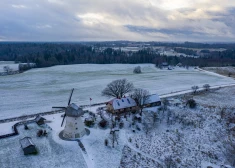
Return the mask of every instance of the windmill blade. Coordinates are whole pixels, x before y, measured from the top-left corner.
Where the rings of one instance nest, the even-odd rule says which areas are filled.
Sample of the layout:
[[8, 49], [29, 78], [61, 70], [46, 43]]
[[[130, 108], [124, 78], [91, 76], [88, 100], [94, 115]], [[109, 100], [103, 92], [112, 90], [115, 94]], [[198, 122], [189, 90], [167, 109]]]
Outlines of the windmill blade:
[[66, 107], [61, 107], [55, 106], [51, 108], [57, 108], [66, 109]]
[[62, 128], [64, 121], [64, 120], [66, 116], [66, 115], [65, 113], [62, 121], [61, 126]]
[[71, 100], [74, 89], [75, 88], [73, 88], [70, 95], [68, 103], [69, 106], [71, 101]]

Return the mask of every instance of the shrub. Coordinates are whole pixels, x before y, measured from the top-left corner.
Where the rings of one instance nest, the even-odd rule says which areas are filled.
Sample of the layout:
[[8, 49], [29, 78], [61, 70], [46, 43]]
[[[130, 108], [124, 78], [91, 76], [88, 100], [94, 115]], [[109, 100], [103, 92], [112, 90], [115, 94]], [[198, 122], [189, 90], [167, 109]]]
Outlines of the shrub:
[[107, 124], [107, 121], [103, 120], [102, 119], [99, 123], [99, 126], [103, 128], [105, 128]]
[[204, 86], [203, 84], [203, 88], [207, 91], [209, 90], [210, 86], [209, 84], [205, 84]]
[[85, 120], [85, 122], [84, 122], [87, 127], [90, 127], [94, 125], [94, 120]]
[[38, 129], [37, 136], [40, 137], [43, 135], [43, 130], [41, 128], [39, 131]]
[[190, 108], [195, 108], [196, 106], [196, 101], [194, 99], [190, 99], [188, 100], [186, 105], [189, 105]]
[[104, 143], [106, 147], [107, 145], [108, 147], [108, 139], [105, 139]]
[[24, 124], [24, 129], [27, 130], [29, 129], [27, 125], [28, 124]]
[[141, 68], [142, 67], [138, 66], [134, 68], [133, 73], [139, 74], [140, 72], [141, 74]]
[[125, 123], [121, 122], [120, 121], [119, 126], [120, 129], [123, 128], [124, 124]]

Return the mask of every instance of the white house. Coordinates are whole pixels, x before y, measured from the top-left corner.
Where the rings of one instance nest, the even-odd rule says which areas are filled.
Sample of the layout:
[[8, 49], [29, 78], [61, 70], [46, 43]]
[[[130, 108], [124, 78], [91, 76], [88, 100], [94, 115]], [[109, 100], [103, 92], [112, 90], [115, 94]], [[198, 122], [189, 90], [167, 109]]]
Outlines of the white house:
[[112, 113], [119, 114], [127, 112], [136, 111], [137, 109], [138, 108], [136, 103], [135, 100], [130, 97], [125, 97], [123, 98], [118, 99], [118, 98], [113, 99], [106, 103], [107, 111]]

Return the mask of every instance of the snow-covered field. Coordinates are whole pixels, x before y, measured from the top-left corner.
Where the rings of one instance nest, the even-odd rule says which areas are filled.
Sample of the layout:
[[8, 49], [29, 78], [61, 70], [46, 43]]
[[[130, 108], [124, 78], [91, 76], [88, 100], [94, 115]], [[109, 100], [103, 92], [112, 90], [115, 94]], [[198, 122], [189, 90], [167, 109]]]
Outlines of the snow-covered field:
[[0, 72], [4, 72], [4, 66], [9, 66], [9, 68], [15, 71], [15, 70], [19, 70], [18, 69], [19, 64], [16, 64], [12, 61], [0, 61]]
[[140, 64], [143, 74], [133, 74], [133, 68], [139, 65], [123, 64], [100, 65], [94, 64], [80, 64], [76, 65], [56, 66], [53, 67], [37, 69], [33, 69], [20, 74], [0, 77], [0, 119], [41, 112], [50, 111], [52, 106], [66, 106], [71, 89], [71, 88], [75, 88], [75, 90], [71, 101], [79, 105], [90, 104], [90, 98], [92, 98], [91, 103], [95, 103], [107, 101], [109, 99], [101, 96], [101, 91], [105, 88], [107, 84], [114, 80], [125, 78], [133, 83], [135, 87], [147, 89], [152, 93], [164, 94], [182, 90], [189, 89], [194, 85], [198, 85], [200, 87], [206, 83], [208, 83], [212, 86], [222, 84], [235, 83], [234, 79], [227, 78], [216, 74], [203, 72], [192, 68], [188, 70], [182, 68], [178, 68], [171, 70], [159, 70], [152, 64]]

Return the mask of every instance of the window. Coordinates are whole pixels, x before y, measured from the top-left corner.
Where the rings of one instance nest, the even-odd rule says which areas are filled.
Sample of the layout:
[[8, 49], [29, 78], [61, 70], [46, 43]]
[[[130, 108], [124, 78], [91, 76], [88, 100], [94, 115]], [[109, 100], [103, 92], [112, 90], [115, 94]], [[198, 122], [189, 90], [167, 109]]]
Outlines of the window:
[[77, 127], [76, 130], [78, 129]]
[[122, 102], [124, 102], [124, 99], [122, 99]]
[[120, 105], [121, 104], [117, 101], [116, 101], [118, 105], [119, 107]]
[[130, 100], [128, 98], [127, 100], [130, 105]]

